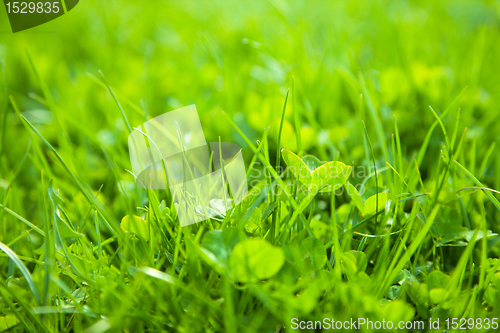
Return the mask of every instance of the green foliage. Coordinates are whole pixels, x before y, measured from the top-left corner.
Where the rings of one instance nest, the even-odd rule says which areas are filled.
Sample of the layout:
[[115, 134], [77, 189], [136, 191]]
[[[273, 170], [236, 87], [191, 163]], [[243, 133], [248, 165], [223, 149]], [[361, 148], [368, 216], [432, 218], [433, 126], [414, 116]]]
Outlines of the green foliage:
[[228, 267], [228, 263], [229, 255], [232, 249], [239, 241], [237, 229], [235, 228], [228, 228], [224, 230], [215, 230], [207, 232], [204, 236], [201, 245], [213, 254], [218, 261], [226, 268]]
[[301, 242], [300, 247], [303, 262], [307, 270], [316, 271], [322, 268], [325, 264], [327, 260], [326, 253], [324, 248], [323, 243], [316, 239], [311, 238], [307, 238]]
[[285, 149], [283, 151], [283, 158], [297, 179], [305, 185], [309, 192], [315, 194], [318, 192], [327, 192], [335, 190], [344, 185], [349, 177], [352, 168], [341, 162], [335, 161], [322, 164], [318, 158], [310, 155], [306, 156], [302, 159], [292, 152]]
[[[314, 322], [330, 317], [343, 322], [358, 318], [392, 321], [424, 321], [451, 318], [500, 318], [500, 200], [500, 159], [498, 151], [500, 88], [497, 75], [500, 70], [500, 5], [493, 1], [349, 1], [345, 2], [277, 1], [143, 2], [82, 0], [71, 12], [43, 26], [18, 34], [2, 34], [0, 49], [0, 332], [290, 332], [292, 318]], [[196, 103], [206, 140], [238, 143], [246, 163], [249, 194], [237, 207], [219, 197], [194, 211], [210, 211], [214, 218], [181, 228], [178, 222], [176, 206], [169, 191], [139, 188], [131, 172], [127, 140], [130, 130], [165, 112]], [[0, 20], [1, 31], [9, 31], [7, 20]], [[376, 331], [365, 327], [360, 332]]]
[[388, 200], [388, 194], [384, 192], [382, 192], [369, 197], [365, 202], [363, 208], [363, 215], [368, 216], [369, 216], [378, 212], [384, 209], [386, 204]]
[[274, 246], [264, 240], [256, 238], [252, 238], [243, 241], [237, 244], [232, 251], [229, 257], [229, 269], [231, 274], [231, 278], [240, 282], [254, 282], [271, 278], [280, 270], [284, 263], [285, 257], [282, 249]]
[[148, 226], [147, 222], [143, 219], [137, 216], [130, 216], [128, 215], [124, 217], [121, 222], [120, 225], [121, 230], [125, 232], [125, 233], [129, 233], [137, 236], [138, 238], [146, 241], [149, 240], [149, 233]]

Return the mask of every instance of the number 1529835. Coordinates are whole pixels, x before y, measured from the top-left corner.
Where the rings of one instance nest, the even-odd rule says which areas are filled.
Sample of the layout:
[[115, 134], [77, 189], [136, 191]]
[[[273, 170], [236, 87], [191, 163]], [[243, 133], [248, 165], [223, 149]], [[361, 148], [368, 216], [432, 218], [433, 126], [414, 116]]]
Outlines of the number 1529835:
[[16, 14], [19, 13], [27, 14], [30, 13], [59, 13], [60, 9], [59, 2], [8, 2], [6, 4], [7, 12]]

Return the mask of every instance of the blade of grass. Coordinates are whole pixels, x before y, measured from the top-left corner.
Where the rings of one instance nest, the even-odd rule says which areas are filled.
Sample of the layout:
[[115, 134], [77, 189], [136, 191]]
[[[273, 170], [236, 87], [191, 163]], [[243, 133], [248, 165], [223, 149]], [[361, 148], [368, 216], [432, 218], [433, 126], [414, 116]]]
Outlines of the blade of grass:
[[20, 110], [12, 95], [9, 96], [11, 104], [15, 112], [27, 130], [34, 147], [37, 156], [44, 170], [52, 177], [52, 172], [48, 162], [45, 156], [41, 150], [32, 133], [26, 123], [25, 123], [21, 120], [24, 118], [21, 114]]
[[[360, 74], [359, 79], [365, 101], [370, 115], [375, 124], [375, 128], [380, 147], [382, 150], [383, 155], [386, 161], [390, 161], [389, 160], [388, 150], [381, 121], [369, 96], [368, 91], [365, 84], [364, 76]], [[364, 121], [363, 124], [364, 126]], [[366, 127], [365, 130], [366, 132]]]
[[5, 141], [5, 136], [7, 120], [7, 109], [9, 101], [9, 97], [7, 87], [7, 79], [4, 60], [0, 58], [0, 64], [2, 69], [3, 77], [4, 81], [3, 92], [5, 95], [5, 102], [0, 105], [0, 109], [2, 116], [3, 114], [2, 121], [0, 139], [0, 157], [2, 154], [4, 149]]
[[485, 155], [483, 160], [479, 169], [479, 173], [478, 174], [481, 179], [483, 175], [489, 159], [495, 147], [495, 142], [493, 142], [490, 146], [486, 154]]
[[[14, 314], [29, 332], [37, 333], [38, 331], [34, 326], [32, 322], [28, 321], [24, 313], [14, 305], [14, 304], [8, 297], [6, 293], [5, 294], [1, 287], [0, 289], [0, 293], [2, 296], [3, 301], [7, 304]], [[4, 285], [3, 281], [0, 281], [0, 284], [3, 284], [5, 289], [7, 289], [8, 288]], [[11, 293], [9, 289], [7, 291]]]
[[[378, 175], [375, 158], [374, 156], [373, 149], [364, 121], [362, 120], [363, 127], [370, 151], [371, 157], [372, 157], [372, 161], [374, 168], [375, 175], [376, 193], [376, 210], [378, 210], [378, 198], [379, 200], [378, 193]], [[375, 215], [375, 224], [377, 227], [377, 215]]]
[[[280, 162], [281, 164], [281, 138], [285, 115], [290, 89], [288, 89], [286, 95], [281, 117], [281, 120], [279, 129], [277, 146], [276, 161], [276, 168], [278, 175], [281, 173]], [[277, 204], [277, 209], [272, 213], [271, 236], [270, 234], [271, 239], [271, 243], [275, 244], [274, 243], [276, 240], [277, 229], [279, 232], [279, 227], [278, 222], [279, 224], [280, 201], [278, 196], [274, 197], [273, 195], [273, 201]], [[272, 194], [274, 192], [272, 188], [271, 190]]]
[[404, 170], [403, 166], [402, 153], [400, 138], [396, 117], [394, 117], [394, 126], [395, 136], [397, 157], [396, 159], [398, 163], [397, 168], [397, 170], [399, 170], [400, 175], [405, 176]]
[[99, 69], [98, 71], [101, 76], [104, 83], [108, 89], [118, 107], [120, 111], [124, 122], [130, 134], [132, 131], [132, 129], [124, 111], [115, 94], [113, 90], [109, 84], [107, 82], [104, 75], [103, 74]]
[[286, 95], [284, 104], [281, 117], [277, 143], [276, 162], [276, 168], [279, 170], [280, 165], [281, 161], [281, 140], [282, 132], [284, 121], [287, 104], [288, 99], [289, 95], [290, 89], [288, 89]]
[[[107, 209], [97, 202], [95, 198], [90, 194], [80, 181], [71, 170], [58, 153], [55, 149], [35, 128], [24, 116], [19, 114], [20, 117], [43, 142], [55, 155], [59, 161], [64, 167], [88, 202], [90, 204], [96, 207], [103, 218], [110, 231], [116, 236], [121, 236], [121, 233], [120, 229], [116, 227], [117, 223], [112, 215], [107, 212]], [[111, 224], [107, 221], [115, 222]]]
[[[394, 258], [390, 267], [393, 269], [388, 269], [387, 273], [381, 286], [378, 292], [378, 297], [385, 294], [386, 290], [399, 274], [403, 268], [409, 261], [411, 257], [420, 245], [426, 236], [429, 230], [432, 225], [440, 207], [439, 205], [436, 205], [431, 212], [424, 225], [417, 235], [416, 235], [411, 244], [405, 252], [403, 256], [399, 260], [399, 256], [405, 246], [405, 244], [410, 235], [412, 230], [413, 222], [410, 223], [406, 233]], [[411, 221], [415, 221], [414, 217]]]
[[41, 235], [45, 237], [45, 233], [43, 231], [21, 216], [17, 214], [8, 208], [0, 204], [0, 209], [2, 209], [16, 218], [20, 221], [22, 222]]
[[16, 168], [8, 184], [5, 188], [4, 192], [0, 195], [0, 202], [4, 197], [8, 191], [11, 187], [13, 183], [17, 178], [28, 156], [31, 146], [31, 139], [29, 139], [28, 146], [25, 153], [23, 157]]
[[484, 188], [488, 188], [488, 187], [481, 183], [473, 174], [457, 161], [455, 160], [456, 165], [470, 178], [474, 181], [478, 187], [482, 188], [482, 189], [487, 196], [497, 209], [500, 210], [500, 202], [495, 198], [493, 194], [489, 191], [484, 190]]
[[296, 136], [297, 146], [297, 150], [298, 154], [300, 154], [302, 150], [301, 130], [301, 126], [300, 121], [298, 110], [296, 109], [295, 100], [295, 80], [293, 75], [292, 77], [292, 108], [294, 117], [294, 121]]
[[31, 274], [26, 267], [18, 257], [16, 253], [9, 248], [8, 246], [1, 242], [0, 243], [0, 249], [7, 254], [17, 267], [25, 278], [28, 285], [30, 289], [38, 304], [41, 305], [41, 302], [37, 287], [34, 282]]

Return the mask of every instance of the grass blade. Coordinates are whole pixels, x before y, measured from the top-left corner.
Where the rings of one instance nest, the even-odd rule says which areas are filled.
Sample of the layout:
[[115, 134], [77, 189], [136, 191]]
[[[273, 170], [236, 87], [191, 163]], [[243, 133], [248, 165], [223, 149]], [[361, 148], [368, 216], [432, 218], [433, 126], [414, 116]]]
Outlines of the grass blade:
[[[486, 186], [477, 179], [473, 174], [457, 161], [455, 160], [456, 165], [470, 178], [474, 181], [478, 187], [483, 188], [489, 188]], [[500, 210], [500, 203], [491, 192], [486, 190], [482, 189], [483, 191], [495, 206], [496, 208]]]
[[18, 268], [22, 274], [25, 278], [27, 283], [31, 290], [38, 304], [41, 305], [41, 303], [38, 291], [36, 286], [31, 275], [31, 274], [26, 267], [18, 257], [16, 253], [9, 248], [8, 246], [1, 242], [0, 243], [0, 250], [1, 250], [6, 253]]

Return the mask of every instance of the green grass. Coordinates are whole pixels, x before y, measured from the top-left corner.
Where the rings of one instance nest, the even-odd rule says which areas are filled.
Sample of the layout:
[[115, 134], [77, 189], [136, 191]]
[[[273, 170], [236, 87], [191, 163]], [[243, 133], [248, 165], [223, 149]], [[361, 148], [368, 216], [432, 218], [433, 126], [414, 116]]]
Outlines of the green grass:
[[[0, 43], [0, 153], [0, 331], [28, 332], [290, 332], [293, 317], [306, 321], [366, 319], [392, 321], [425, 321], [426, 330], [397, 330], [429, 332], [428, 319], [467, 318], [500, 318], [500, 200], [500, 155], [497, 149], [500, 59], [500, 3], [487, 1], [355, 2], [266, 1], [236, 2], [149, 2], [138, 7], [137, 2], [84, 0], [64, 17], [19, 34], [2, 33]], [[138, 188], [131, 170], [126, 139], [133, 128], [158, 115], [194, 103], [197, 107], [207, 141], [239, 143], [246, 163], [249, 195], [238, 207], [213, 219], [181, 228], [169, 192]], [[0, 31], [9, 31], [6, 20], [0, 21]]]

